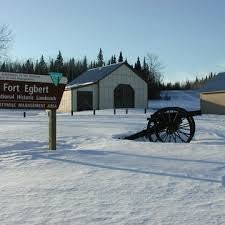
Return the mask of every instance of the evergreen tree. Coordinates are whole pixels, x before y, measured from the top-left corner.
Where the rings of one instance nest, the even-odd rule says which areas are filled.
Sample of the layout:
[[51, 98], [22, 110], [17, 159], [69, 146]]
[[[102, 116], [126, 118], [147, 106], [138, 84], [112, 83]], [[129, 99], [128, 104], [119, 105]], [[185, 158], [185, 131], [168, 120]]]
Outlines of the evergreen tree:
[[99, 66], [99, 67], [103, 66], [104, 62], [102, 49], [100, 48], [97, 58], [97, 66]]
[[48, 74], [48, 68], [43, 56], [44, 55], [42, 55], [38, 64], [38, 74]]
[[39, 70], [38, 72], [39, 68], [38, 70], [39, 65], [38, 67], [39, 64], [37, 59], [34, 66], [34, 73], [37, 74], [38, 74]]
[[52, 72], [56, 71], [55, 70], [54, 60], [52, 58], [50, 61], [49, 71]]
[[55, 61], [55, 68], [57, 72], [63, 72], [63, 58], [61, 52], [60, 50]]
[[30, 74], [34, 73], [34, 67], [33, 62], [32, 62], [28, 59], [25, 64], [25, 71], [23, 72], [30, 73], [32, 73]]
[[89, 69], [92, 69], [93, 67], [93, 65], [92, 60], [89, 66]]
[[135, 62], [135, 67], [134, 67], [137, 71], [141, 71], [141, 65], [139, 56], [138, 56], [136, 64]]
[[111, 64], [115, 63], [114, 62], [114, 56], [112, 54], [111, 59], [110, 65]]
[[117, 63], [117, 60], [115, 55], [114, 53], [113, 58], [112, 63], [113, 61], [112, 65], [113, 64]]
[[88, 67], [87, 64], [87, 60], [86, 55], [83, 60], [83, 70], [86, 71]]
[[120, 50], [119, 59], [118, 57], [118, 62], [123, 62], [122, 50], [121, 52]]
[[147, 76], [149, 74], [149, 70], [148, 65], [146, 62], [146, 61], [145, 57], [144, 57], [142, 70], [144, 75]]
[[6, 63], [4, 62], [1, 66], [0, 71], [3, 72], [7, 72], [6, 67]]

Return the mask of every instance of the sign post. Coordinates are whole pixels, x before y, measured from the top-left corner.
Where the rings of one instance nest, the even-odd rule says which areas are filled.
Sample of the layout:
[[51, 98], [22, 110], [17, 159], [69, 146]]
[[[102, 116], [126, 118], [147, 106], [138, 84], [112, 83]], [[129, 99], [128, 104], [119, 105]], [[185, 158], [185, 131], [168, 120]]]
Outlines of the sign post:
[[49, 110], [49, 150], [56, 150], [56, 109], [58, 109], [65, 87], [67, 82], [67, 78], [63, 77], [61, 73], [52, 72], [48, 75], [26, 74], [12, 73], [4, 72], [0, 72], [0, 108], [15, 109], [36, 109]]
[[56, 150], [56, 110], [50, 110], [49, 113], [49, 150]]

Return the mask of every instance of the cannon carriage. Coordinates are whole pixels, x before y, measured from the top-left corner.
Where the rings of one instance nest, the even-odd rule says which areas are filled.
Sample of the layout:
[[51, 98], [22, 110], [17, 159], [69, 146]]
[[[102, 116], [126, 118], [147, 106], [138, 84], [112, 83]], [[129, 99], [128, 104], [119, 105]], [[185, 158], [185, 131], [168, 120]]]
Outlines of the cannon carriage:
[[167, 107], [158, 110], [148, 118], [147, 128], [141, 131], [126, 137], [123, 139], [134, 140], [143, 137], [152, 142], [166, 142], [183, 143], [187, 143], [191, 141], [195, 133], [195, 122], [193, 117], [201, 114], [201, 110], [193, 111], [188, 111], [182, 108], [178, 107]]

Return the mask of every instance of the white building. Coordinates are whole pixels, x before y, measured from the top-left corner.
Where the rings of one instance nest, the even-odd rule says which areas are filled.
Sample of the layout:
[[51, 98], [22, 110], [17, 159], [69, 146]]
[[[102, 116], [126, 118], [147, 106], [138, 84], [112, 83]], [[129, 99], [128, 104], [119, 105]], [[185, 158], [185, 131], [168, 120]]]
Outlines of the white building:
[[220, 73], [212, 79], [208, 81], [204, 87], [200, 89], [200, 99], [201, 109], [202, 113], [207, 114], [221, 114], [225, 115], [225, 73]]
[[88, 110], [97, 109], [122, 108], [147, 108], [147, 103], [148, 99], [147, 92], [147, 84], [128, 64], [124, 63], [115, 64], [88, 70], [72, 81], [68, 84], [62, 98], [60, 106], [58, 111], [65, 112]]

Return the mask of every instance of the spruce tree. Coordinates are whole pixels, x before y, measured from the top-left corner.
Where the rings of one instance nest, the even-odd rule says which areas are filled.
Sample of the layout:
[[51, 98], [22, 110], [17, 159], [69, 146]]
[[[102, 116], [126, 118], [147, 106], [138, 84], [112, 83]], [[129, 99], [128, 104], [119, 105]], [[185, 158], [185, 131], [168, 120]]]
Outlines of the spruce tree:
[[55, 70], [54, 60], [52, 58], [50, 61], [49, 71], [52, 72], [56, 71]]
[[6, 63], [4, 62], [1, 66], [0, 71], [3, 72], [7, 72], [6, 69]]
[[115, 54], [113, 57], [113, 62], [114, 64], [118, 62], [117, 61]]
[[97, 66], [99, 66], [99, 67], [103, 66], [104, 62], [102, 49], [100, 48], [97, 58]]
[[60, 50], [55, 61], [55, 68], [57, 72], [63, 72], [63, 58], [61, 52]]
[[34, 69], [33, 62], [30, 62], [32, 61], [28, 59], [25, 64], [25, 68], [26, 72], [25, 70], [26, 73], [32, 73], [30, 74], [34, 73]]
[[112, 54], [111, 58], [110, 62], [111, 60], [110, 64], [113, 64], [114, 62], [114, 56]]
[[137, 71], [141, 71], [141, 65], [139, 56], [138, 55], [137, 62], [135, 64], [135, 68]]
[[119, 59], [118, 57], [118, 62], [123, 62], [122, 50], [121, 52], [120, 50]]
[[86, 55], [83, 60], [83, 66], [82, 64], [83, 67], [83, 71], [86, 71], [87, 69], [87, 60]]
[[148, 65], [146, 62], [146, 60], [144, 56], [142, 71], [143, 69], [144, 74], [148, 74], [149, 70]]
[[89, 69], [92, 69], [93, 67], [93, 65], [92, 60], [89, 66]]
[[38, 64], [38, 74], [48, 74], [48, 68], [43, 56], [44, 55], [42, 55]]

